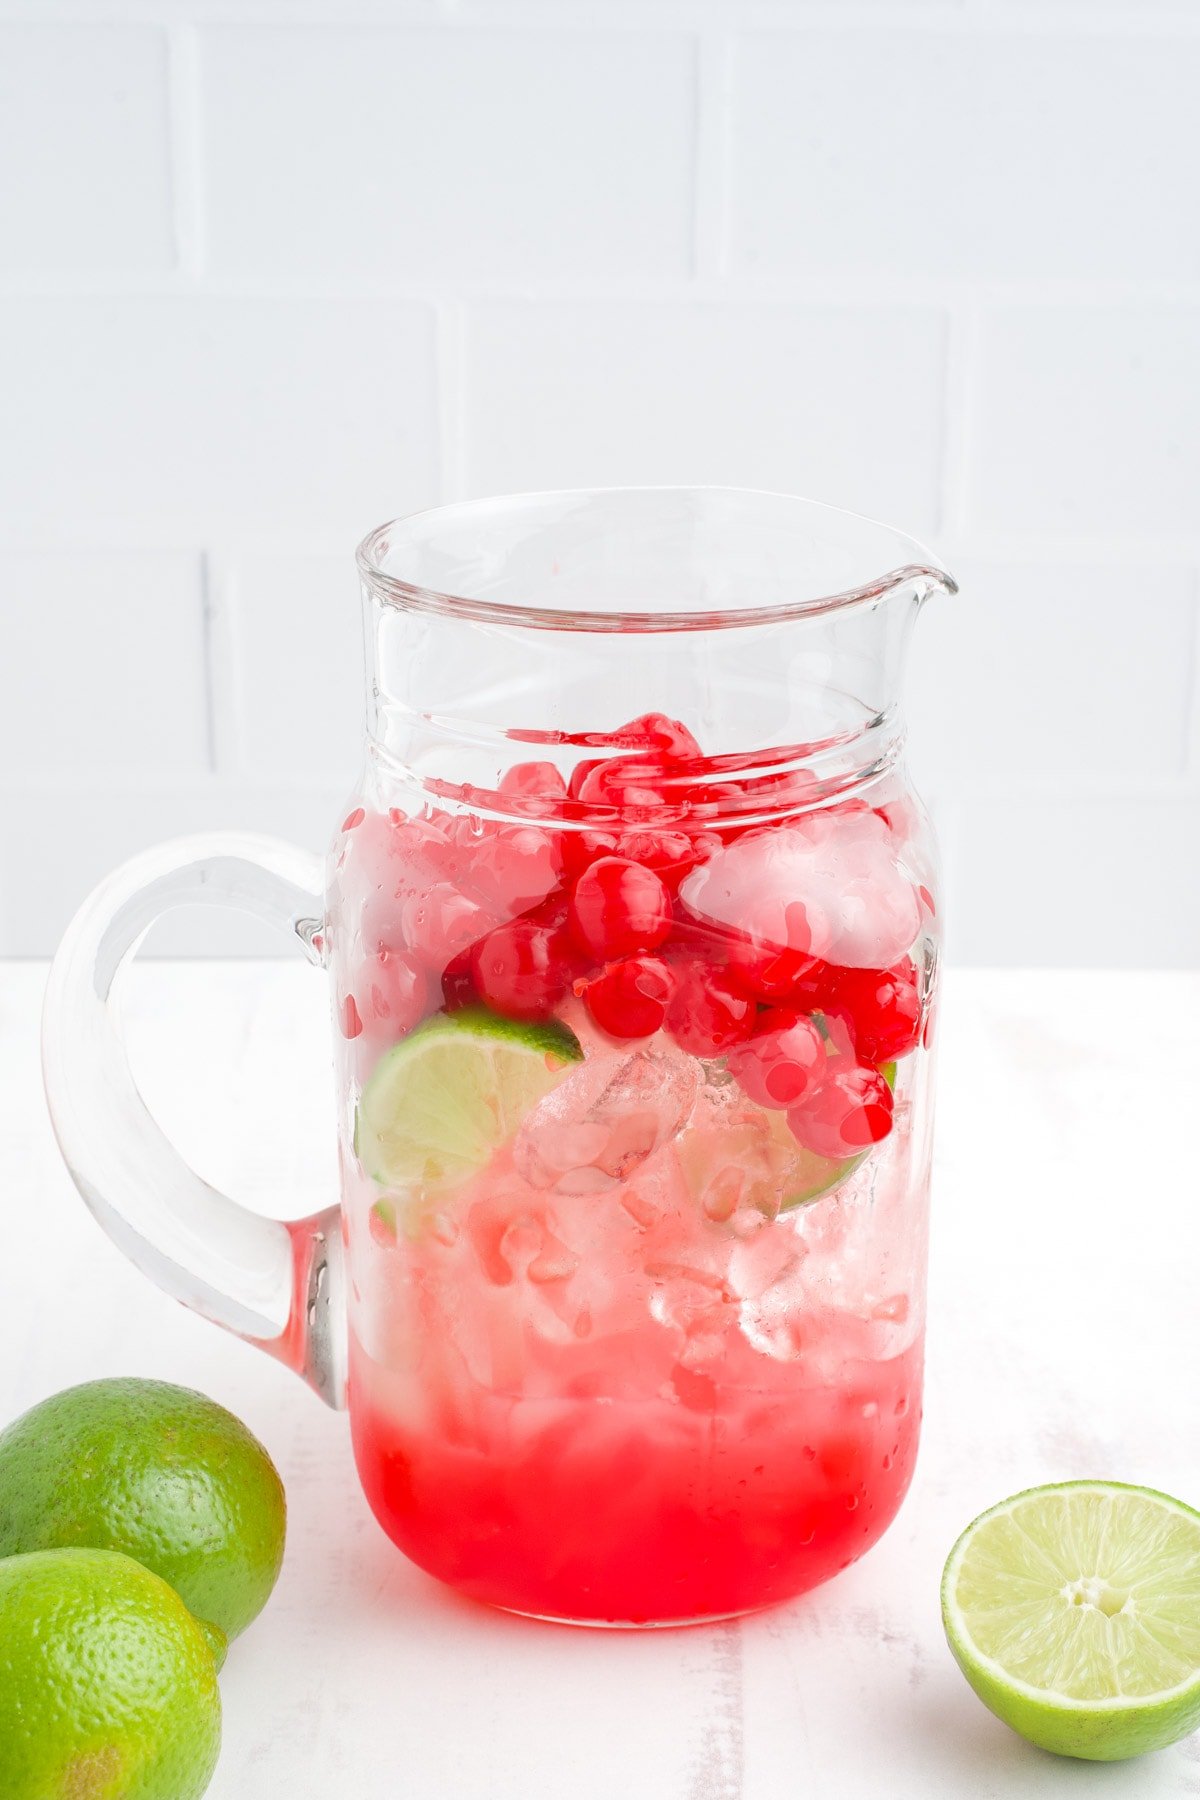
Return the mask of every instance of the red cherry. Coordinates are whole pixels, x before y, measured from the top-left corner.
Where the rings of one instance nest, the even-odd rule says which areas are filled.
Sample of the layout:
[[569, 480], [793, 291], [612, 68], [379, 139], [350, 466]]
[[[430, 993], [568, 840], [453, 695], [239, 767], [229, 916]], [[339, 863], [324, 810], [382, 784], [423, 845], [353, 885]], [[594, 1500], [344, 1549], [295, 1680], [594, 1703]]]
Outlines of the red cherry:
[[731, 779], [709, 780], [689, 780], [685, 785], [677, 783], [672, 789], [672, 794], [684, 802], [690, 817], [710, 819], [724, 831], [729, 816], [736, 818], [739, 812], [752, 811], [745, 801], [747, 790], [745, 783]]
[[788, 1112], [788, 1126], [801, 1145], [822, 1156], [840, 1159], [866, 1149], [885, 1138], [891, 1130], [894, 1104], [892, 1092], [882, 1074], [843, 1057], [831, 1058], [824, 1080]]
[[701, 754], [699, 744], [687, 727], [659, 712], [647, 712], [626, 723], [613, 734], [614, 741], [623, 744], [652, 746], [667, 757], [697, 757]]
[[785, 942], [754, 937], [740, 932], [731, 933], [727, 941], [727, 960], [731, 975], [756, 997], [768, 1003], [791, 1001], [798, 1004], [803, 999], [805, 978], [811, 975], [820, 960], [812, 951], [813, 935], [804, 903], [792, 900], [784, 909]]
[[812, 1018], [772, 1009], [760, 1015], [753, 1037], [729, 1050], [726, 1065], [749, 1098], [764, 1108], [782, 1110], [792, 1107], [822, 1081], [828, 1060], [824, 1041]]
[[663, 772], [661, 763], [640, 757], [620, 757], [593, 764], [579, 785], [578, 798], [585, 805], [619, 812], [624, 820], [633, 822], [659, 815], [668, 803], [668, 796], [655, 780]]
[[835, 971], [832, 994], [825, 1009], [830, 1017], [842, 1019], [849, 1028], [859, 1060], [879, 1064], [911, 1053], [919, 1040], [921, 1025], [921, 1002], [918, 972], [911, 958], [906, 959], [887, 970], [845, 969]]
[[565, 928], [518, 919], [491, 932], [471, 951], [471, 968], [478, 993], [489, 1006], [512, 1018], [533, 1020], [547, 1016], [564, 994], [574, 974], [573, 947]]
[[853, 1035], [850, 1025], [844, 1017], [832, 1012], [825, 1012], [822, 1017], [823, 1026], [828, 1038], [829, 1055], [845, 1058], [852, 1062], [861, 1060], [856, 1053]]
[[821, 958], [813, 958], [797, 980], [792, 995], [792, 1004], [801, 1010], [826, 1012], [833, 1002], [838, 983], [847, 971], [827, 962]]
[[616, 1038], [639, 1038], [651, 1035], [662, 1027], [674, 987], [674, 974], [661, 959], [650, 956], [634, 956], [609, 964], [600, 976], [582, 986], [583, 999], [595, 1023], [603, 1030]]
[[662, 881], [653, 871], [623, 857], [604, 857], [595, 862], [580, 876], [570, 902], [570, 923], [579, 942], [599, 960], [609, 960], [658, 947], [670, 933], [672, 916], [669, 897]]
[[562, 818], [568, 794], [567, 783], [555, 764], [545, 761], [516, 763], [499, 778], [498, 791], [504, 796], [505, 810], [524, 817], [558, 820]]
[[582, 787], [593, 771], [600, 769], [603, 765], [602, 759], [583, 759], [575, 765], [568, 779], [568, 794], [571, 799], [578, 800], [582, 798]]
[[568, 884], [574, 883], [584, 871], [599, 858], [615, 854], [618, 849], [618, 839], [614, 833], [590, 830], [564, 831], [561, 841], [564, 879]]
[[697, 837], [684, 831], [669, 830], [653, 831], [643, 830], [627, 834], [619, 840], [619, 854], [653, 871], [673, 895], [684, 877], [702, 857], [704, 849], [698, 845]]
[[677, 985], [667, 1012], [667, 1030], [677, 1045], [686, 1052], [698, 1057], [713, 1058], [742, 1042], [753, 1031], [756, 1015], [755, 1003], [726, 980], [721, 973], [694, 958], [675, 965]]
[[696, 865], [707, 861], [723, 847], [723, 839], [714, 828], [690, 831]]
[[459, 953], [446, 967], [442, 975], [441, 984], [443, 1000], [446, 1010], [452, 1012], [478, 1001], [473, 971], [471, 950]]
[[405, 944], [426, 967], [439, 973], [460, 953], [480, 938], [497, 923], [496, 915], [484, 908], [480, 902], [445, 882], [435, 884], [423, 894], [411, 896], [404, 904], [401, 917]]
[[402, 1036], [414, 1028], [429, 1008], [429, 980], [424, 970], [410, 957], [391, 951], [385, 951], [367, 960], [357, 983], [361, 1015], [365, 1024], [386, 1026], [393, 1035]]
[[545, 799], [560, 801], [568, 795], [567, 783], [558, 768], [550, 761], [525, 761], [513, 765], [499, 778], [499, 791], [510, 796], [531, 799]]
[[714, 972], [718, 971], [753, 1002], [754, 998], [733, 971], [723, 967], [727, 948], [726, 935], [693, 918], [683, 907], [676, 903], [668, 951], [671, 961], [693, 960], [704, 965]]
[[433, 881], [442, 880], [461, 888], [471, 867], [479, 842], [477, 822], [468, 817], [454, 819], [439, 813], [427, 821], [422, 821], [423, 831], [419, 847], [412, 860], [413, 873], [418, 877], [410, 883], [411, 890], [420, 893]]
[[536, 826], [527, 825], [494, 829], [486, 833], [476, 844], [466, 869], [467, 884], [501, 917], [512, 917], [541, 902], [559, 885], [562, 866], [561, 852], [553, 834]]

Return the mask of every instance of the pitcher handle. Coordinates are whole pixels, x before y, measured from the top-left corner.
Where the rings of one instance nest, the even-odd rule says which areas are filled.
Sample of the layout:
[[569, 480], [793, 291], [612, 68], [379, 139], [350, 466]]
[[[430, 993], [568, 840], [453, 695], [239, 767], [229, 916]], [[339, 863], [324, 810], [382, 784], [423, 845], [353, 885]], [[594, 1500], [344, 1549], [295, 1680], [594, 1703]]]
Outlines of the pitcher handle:
[[231, 906], [287, 929], [317, 966], [323, 962], [323, 873], [320, 858], [276, 839], [231, 831], [170, 841], [141, 853], [110, 874], [81, 906], [62, 940], [49, 975], [42, 1022], [43, 1076], [53, 1127], [72, 1178], [101, 1227], [138, 1267], [174, 1298], [285, 1362], [332, 1406], [344, 1405], [346, 1344], [340, 1211], [336, 1205], [299, 1222], [260, 1217], [213, 1188], [188, 1166], [151, 1117], [134, 1082], [111, 997], [115, 979], [158, 916], [179, 905]]

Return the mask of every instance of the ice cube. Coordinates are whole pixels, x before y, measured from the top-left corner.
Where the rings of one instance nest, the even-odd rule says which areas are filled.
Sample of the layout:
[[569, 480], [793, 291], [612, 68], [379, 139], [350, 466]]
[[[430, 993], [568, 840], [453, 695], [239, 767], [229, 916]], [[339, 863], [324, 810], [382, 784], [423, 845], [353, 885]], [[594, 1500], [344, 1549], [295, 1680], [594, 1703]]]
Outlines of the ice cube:
[[776, 1361], [792, 1361], [805, 1354], [811, 1330], [801, 1276], [800, 1259], [790, 1270], [755, 1300], [743, 1302], [739, 1309], [739, 1323], [745, 1339], [755, 1350]]
[[696, 1337], [712, 1342], [722, 1334], [733, 1315], [732, 1298], [724, 1289], [719, 1277], [689, 1265], [660, 1263], [650, 1270], [652, 1285], [649, 1294], [649, 1311], [657, 1324], [672, 1328], [684, 1341]]
[[544, 1236], [540, 1249], [527, 1266], [528, 1280], [540, 1285], [568, 1281], [580, 1267], [579, 1258], [574, 1255], [565, 1244], [548, 1231]]
[[730, 1257], [729, 1282], [739, 1301], [739, 1322], [744, 1339], [756, 1350], [777, 1361], [789, 1361], [801, 1354], [812, 1304], [812, 1280], [805, 1264], [809, 1250], [794, 1219], [777, 1220], [751, 1238], [739, 1242]]
[[514, 1141], [512, 1161], [520, 1174], [533, 1188], [565, 1195], [579, 1195], [604, 1191], [627, 1181], [682, 1130], [694, 1107], [700, 1079], [695, 1061], [665, 1049], [643, 1048], [589, 1058], [530, 1111]]
[[679, 896], [692, 915], [709, 926], [748, 937], [756, 944], [849, 967], [889, 968], [909, 949], [921, 926], [920, 902], [915, 887], [897, 861], [896, 850], [886, 823], [871, 810], [840, 811], [833, 809], [749, 833], [719, 851], [684, 879]]
[[728, 1100], [721, 1095], [715, 1103], [706, 1089], [705, 1101], [676, 1152], [690, 1196], [708, 1220], [747, 1230], [777, 1215], [789, 1189], [796, 1156], [796, 1143], [787, 1130], [782, 1114], [768, 1113], [750, 1103], [738, 1089]]
[[778, 1284], [787, 1282], [798, 1272], [807, 1252], [807, 1246], [795, 1231], [783, 1220], [779, 1220], [769, 1229], [759, 1231], [753, 1237], [739, 1240], [731, 1250], [727, 1280], [730, 1288], [741, 1301], [760, 1301]]

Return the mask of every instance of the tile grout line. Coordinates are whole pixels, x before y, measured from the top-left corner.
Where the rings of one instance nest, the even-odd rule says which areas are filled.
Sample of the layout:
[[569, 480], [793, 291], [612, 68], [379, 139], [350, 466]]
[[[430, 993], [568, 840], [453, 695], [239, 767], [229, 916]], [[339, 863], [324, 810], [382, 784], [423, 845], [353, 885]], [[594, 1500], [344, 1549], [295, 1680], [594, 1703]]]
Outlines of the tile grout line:
[[204, 274], [204, 213], [202, 192], [202, 146], [199, 41], [195, 25], [189, 22], [174, 22], [167, 27], [168, 159], [176, 256], [179, 273], [188, 286]]
[[[943, 524], [937, 529], [937, 547], [947, 558], [969, 554], [975, 560], [1019, 567], [1030, 564], [1060, 568], [1117, 566], [1136, 571], [1177, 572], [1200, 580], [1200, 536], [1144, 537], [1087, 533], [962, 531]], [[195, 554], [196, 540], [194, 533], [171, 530], [160, 533], [147, 515], [136, 520], [125, 519], [111, 532], [95, 521], [77, 537], [59, 527], [7, 529], [0, 522], [0, 556], [78, 554], [109, 555], [158, 553]], [[346, 534], [287, 525], [234, 534], [234, 546], [239, 553], [276, 554], [295, 551], [304, 556], [326, 556], [344, 553]], [[462, 466], [462, 458], [447, 457], [451, 467]], [[225, 546], [210, 538], [210, 548], [219, 551]]]
[[265, 272], [259, 274], [165, 271], [87, 269], [67, 273], [31, 268], [0, 272], [0, 298], [17, 299], [171, 298], [184, 291], [222, 299], [267, 299], [283, 304], [306, 301], [436, 303], [451, 297], [479, 304], [517, 300], [549, 306], [626, 301], [652, 306], [726, 302], [743, 306], [819, 308], [837, 306], [860, 315], [915, 307], [944, 312], [948, 305], [1052, 313], [1139, 308], [1184, 311], [1200, 308], [1200, 281], [1102, 276], [1069, 279], [1031, 274], [1000, 279], [983, 274], [967, 276], [906, 275], [880, 271], [872, 275], [869, 294], [851, 270], [829, 274], [741, 271], [732, 277], [707, 273], [615, 274], [599, 268], [586, 274], [543, 274], [533, 283], [516, 275], [484, 277], [386, 277], [364, 273], [323, 280], [301, 271], [289, 278]]
[[[1042, 38], [1195, 37], [1200, 29], [1194, 10], [1160, 4], [1149, 10], [1126, 0], [1126, 4], [1099, 17], [1085, 10], [1067, 12], [1046, 6], [953, 9], [939, 0], [895, 6], [880, 0], [810, 0], [798, 7], [781, 5], [778, 0], [748, 0], [738, 11], [731, 5], [717, 16], [719, 21], [747, 29], [801, 36], [807, 31], [834, 29], [850, 32], [876, 26], [914, 33], [944, 33], [956, 36]], [[699, 3], [689, 6], [676, 0], [649, 0], [618, 15], [598, 7], [585, 21], [563, 20], [562, 7], [543, 0], [512, 0], [507, 6], [486, 13], [459, 0], [414, 5], [398, 20], [394, 9], [368, 0], [351, 0], [339, 8], [336, 0], [323, 0], [287, 23], [329, 29], [378, 26], [396, 30], [433, 28], [573, 32], [603, 30], [630, 36], [651, 30], [696, 28], [712, 21], [711, 9]], [[75, 25], [158, 25], [171, 22], [164, 8], [146, 0], [116, 0], [90, 7], [73, 0], [19, 6], [10, 1], [0, 6], [0, 25], [29, 22]], [[278, 10], [265, 0], [245, 0], [245, 4], [220, 6], [207, 16], [211, 22], [236, 25], [279, 25]], [[200, 22], [192, 10], [179, 22], [190, 25]]]

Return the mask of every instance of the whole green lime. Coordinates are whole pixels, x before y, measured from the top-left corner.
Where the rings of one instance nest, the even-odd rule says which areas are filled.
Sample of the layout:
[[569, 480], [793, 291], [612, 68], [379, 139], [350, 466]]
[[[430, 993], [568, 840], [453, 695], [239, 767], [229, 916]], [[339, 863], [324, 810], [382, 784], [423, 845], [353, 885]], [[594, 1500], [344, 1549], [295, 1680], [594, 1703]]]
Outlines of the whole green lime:
[[200, 1393], [163, 1383], [133, 1378], [100, 1380], [69, 1389], [35, 1406], [0, 1433], [0, 1558], [38, 1550], [83, 1547], [122, 1551], [174, 1586], [191, 1613], [232, 1639], [261, 1612], [277, 1579], [283, 1554], [286, 1514], [283, 1486], [266, 1450], [236, 1417]]
[[171, 1586], [123, 1554], [105, 1550], [69, 1549], [18, 1555], [0, 1563], [0, 1791], [7, 1800], [198, 1800], [209, 1784], [220, 1749], [221, 1711], [215, 1666], [203, 1632]]

